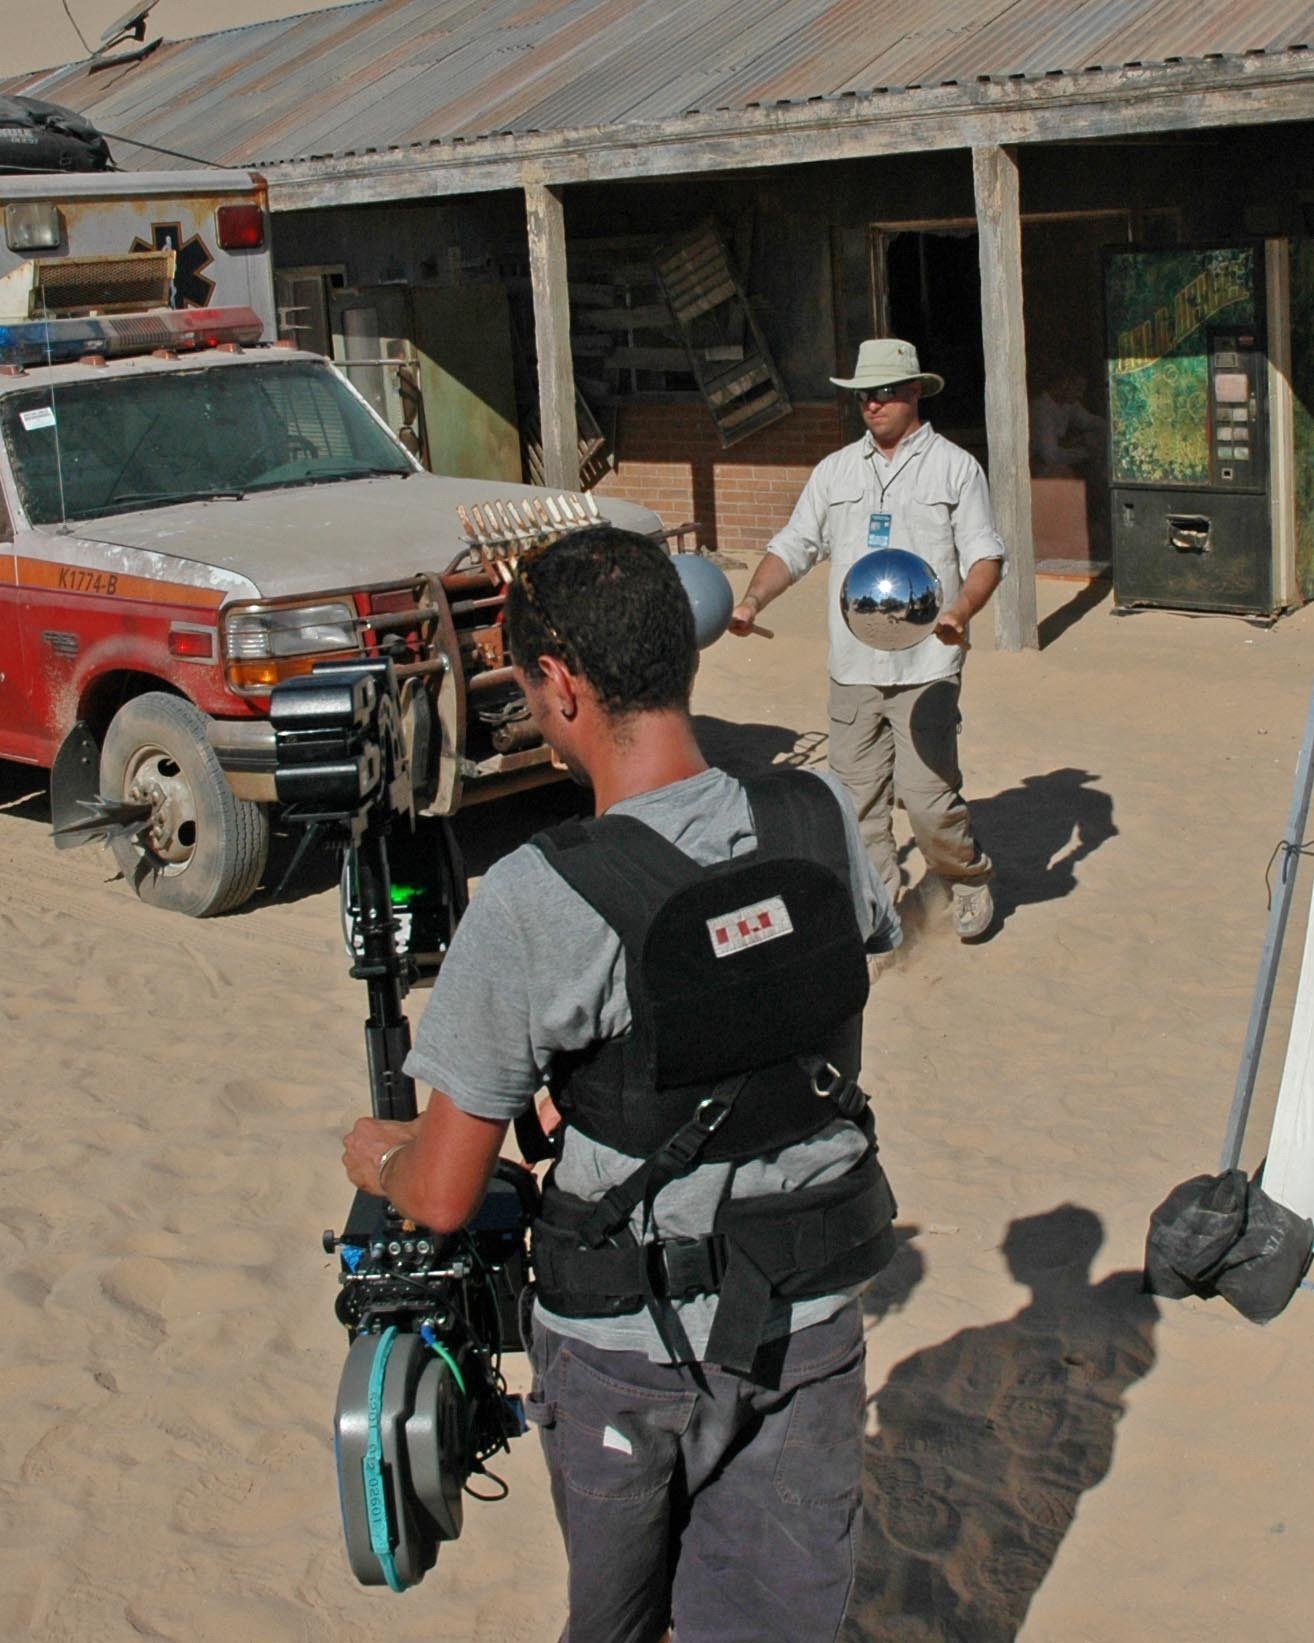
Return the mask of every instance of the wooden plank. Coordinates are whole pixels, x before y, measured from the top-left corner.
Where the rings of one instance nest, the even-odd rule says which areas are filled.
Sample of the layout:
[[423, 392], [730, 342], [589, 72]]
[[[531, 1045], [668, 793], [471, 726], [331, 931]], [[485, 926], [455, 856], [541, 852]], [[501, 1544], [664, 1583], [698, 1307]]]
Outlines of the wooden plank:
[[759, 360], [747, 369], [741, 368], [733, 374], [710, 379], [705, 376], [702, 384], [704, 395], [712, 407], [728, 404], [762, 382], [771, 381], [771, 371], [765, 362]]
[[524, 187], [536, 336], [544, 481], [547, 486], [576, 490], [580, 483], [574, 377], [570, 341], [569, 293], [563, 207], [561, 190], [539, 183], [530, 183]]
[[718, 416], [717, 423], [723, 434], [733, 430], [750, 418], [756, 416], [778, 401], [778, 397], [772, 388], [724, 415]]
[[687, 323], [737, 296], [737, 288], [732, 278], [726, 278], [716, 285], [698, 290], [686, 299], [672, 293], [670, 298], [672, 310], [681, 321]]
[[609, 353], [614, 345], [614, 336], [609, 332], [585, 333], [573, 332], [571, 340], [572, 352], [577, 356], [597, 356]]
[[[719, 431], [723, 446], [727, 448], [789, 415], [791, 407], [774, 394], [763, 395], [751, 408], [745, 407], [744, 419], [732, 427], [719, 424]], [[751, 416], [746, 413], [750, 409], [755, 412]]]
[[1291, 329], [1291, 270], [1290, 243], [1286, 238], [1269, 239], [1265, 247], [1265, 299], [1269, 340], [1267, 370], [1270, 528], [1275, 603], [1288, 607], [1299, 602], [1296, 550], [1296, 476], [1295, 435], [1297, 396], [1293, 393]]
[[997, 528], [1009, 551], [1012, 564], [994, 599], [997, 648], [1008, 651], [1039, 648], [1032, 527], [1018, 169], [1014, 150], [993, 146], [973, 148], [973, 168], [979, 243], [983, 340], [985, 356], [985, 413], [992, 504]]
[[[268, 170], [270, 205], [276, 211], [473, 193], [523, 186], [530, 176], [556, 184], [689, 174], [961, 148], [1307, 121], [1314, 78], [1314, 53], [1283, 53], [1027, 80], [929, 87], [858, 98], [684, 117], [666, 122], [402, 147], [377, 153], [285, 161]], [[650, 235], [590, 244], [634, 249], [655, 243]]]
[[618, 348], [608, 354], [605, 362], [608, 368], [627, 368], [647, 370], [690, 372], [692, 367], [687, 350], [682, 347], [667, 348], [634, 346]]
[[580, 323], [611, 330], [673, 329], [672, 317], [666, 302], [638, 305], [631, 307], [613, 307], [579, 310], [578, 317]]

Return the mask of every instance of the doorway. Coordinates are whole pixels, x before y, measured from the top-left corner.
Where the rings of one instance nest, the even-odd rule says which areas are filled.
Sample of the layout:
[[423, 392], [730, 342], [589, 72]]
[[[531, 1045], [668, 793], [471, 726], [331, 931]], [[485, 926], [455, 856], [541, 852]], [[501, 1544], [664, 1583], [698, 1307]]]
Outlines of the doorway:
[[[874, 334], [899, 336], [915, 343], [922, 365], [945, 376], [946, 387], [927, 409], [937, 429], [987, 465], [984, 413], [985, 368], [981, 320], [978, 234], [974, 218], [873, 223], [869, 235], [870, 294]], [[1102, 285], [1103, 248], [1136, 241], [1171, 244], [1180, 237], [1180, 217], [1176, 209], [1147, 211], [1118, 210], [1029, 214], [1022, 218], [1023, 300], [1029, 399], [1016, 414], [1028, 418], [1030, 401], [1057, 377], [1082, 381], [1082, 405], [1092, 416], [1107, 420]], [[1107, 482], [1101, 461], [1093, 460], [1086, 468], [1033, 480], [1033, 516], [1037, 558], [1062, 563], [1103, 562]]]

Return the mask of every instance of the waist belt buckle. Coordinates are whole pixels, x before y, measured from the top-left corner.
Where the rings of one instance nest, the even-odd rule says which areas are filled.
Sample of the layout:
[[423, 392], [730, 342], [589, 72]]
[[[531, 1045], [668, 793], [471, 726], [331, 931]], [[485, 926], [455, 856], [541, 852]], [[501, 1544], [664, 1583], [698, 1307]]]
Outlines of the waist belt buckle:
[[833, 1064], [816, 1057], [807, 1064], [811, 1077], [811, 1085], [814, 1095], [822, 1099], [829, 1099], [835, 1096], [842, 1088], [845, 1082], [844, 1075]]
[[866, 1095], [854, 1081], [846, 1078], [834, 1065], [819, 1058], [813, 1058], [806, 1065], [810, 1075], [812, 1091], [818, 1098], [831, 1100], [843, 1115], [853, 1121], [859, 1118], [867, 1104]]
[[671, 1238], [652, 1241], [646, 1247], [650, 1282], [654, 1293], [666, 1299], [683, 1299], [695, 1294], [716, 1293], [720, 1285], [721, 1267], [715, 1238]]

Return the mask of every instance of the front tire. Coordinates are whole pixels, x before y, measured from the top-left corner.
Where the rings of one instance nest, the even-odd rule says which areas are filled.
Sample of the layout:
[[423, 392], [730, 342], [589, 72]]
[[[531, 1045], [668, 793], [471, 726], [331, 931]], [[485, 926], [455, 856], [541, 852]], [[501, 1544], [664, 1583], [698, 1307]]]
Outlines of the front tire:
[[232, 910], [247, 901], [258, 885], [266, 863], [270, 826], [263, 806], [234, 797], [205, 734], [205, 717], [184, 698], [152, 691], [128, 701], [113, 718], [101, 750], [100, 783], [104, 796], [153, 803], [147, 830], [134, 837], [116, 839], [111, 847], [125, 878], [142, 902], [197, 918]]

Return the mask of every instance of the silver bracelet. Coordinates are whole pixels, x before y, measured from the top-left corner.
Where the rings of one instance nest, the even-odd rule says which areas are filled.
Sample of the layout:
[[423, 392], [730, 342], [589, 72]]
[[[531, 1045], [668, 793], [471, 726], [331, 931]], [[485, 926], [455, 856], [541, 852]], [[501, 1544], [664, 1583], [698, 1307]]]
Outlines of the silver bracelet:
[[407, 1138], [386, 1149], [379, 1158], [376, 1168], [379, 1195], [386, 1196], [386, 1191], [384, 1180], [386, 1168], [396, 1155], [412, 1145], [414, 1138]]

